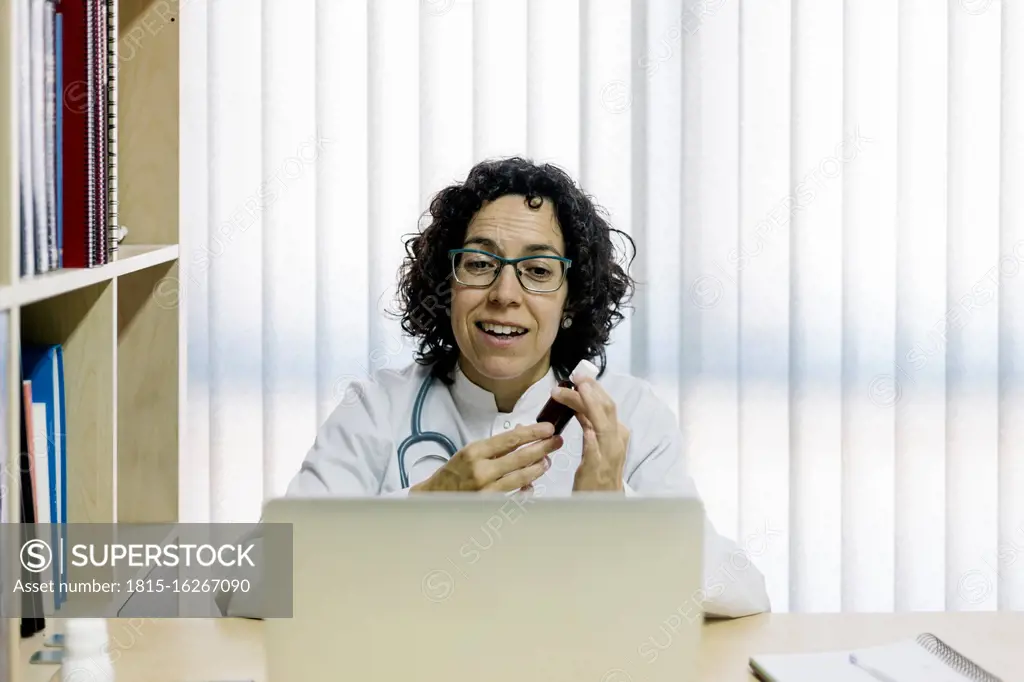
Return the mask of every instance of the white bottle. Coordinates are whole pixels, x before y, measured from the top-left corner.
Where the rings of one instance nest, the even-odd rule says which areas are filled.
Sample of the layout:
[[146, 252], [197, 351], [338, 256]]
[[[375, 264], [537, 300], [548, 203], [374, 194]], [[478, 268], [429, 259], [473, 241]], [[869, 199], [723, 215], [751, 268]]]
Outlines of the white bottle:
[[65, 629], [65, 645], [61, 668], [61, 682], [113, 682], [115, 678], [113, 667], [109, 652], [107, 627], [105, 619], [75, 618], [66, 620]]

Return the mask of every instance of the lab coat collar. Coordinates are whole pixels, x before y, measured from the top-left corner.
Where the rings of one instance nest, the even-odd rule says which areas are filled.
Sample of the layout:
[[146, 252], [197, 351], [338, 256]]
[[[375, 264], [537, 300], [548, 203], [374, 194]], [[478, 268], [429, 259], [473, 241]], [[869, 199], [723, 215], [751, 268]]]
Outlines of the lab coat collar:
[[[456, 363], [451, 393], [457, 408], [464, 417], [472, 416], [479, 419], [493, 419], [498, 412], [494, 395], [490, 392], [471, 381], [462, 371], [460, 365]], [[538, 412], [550, 397], [551, 391], [557, 384], [553, 369], [549, 368], [546, 374], [526, 390], [516, 403], [512, 413], [517, 414], [524, 411], [533, 411]]]

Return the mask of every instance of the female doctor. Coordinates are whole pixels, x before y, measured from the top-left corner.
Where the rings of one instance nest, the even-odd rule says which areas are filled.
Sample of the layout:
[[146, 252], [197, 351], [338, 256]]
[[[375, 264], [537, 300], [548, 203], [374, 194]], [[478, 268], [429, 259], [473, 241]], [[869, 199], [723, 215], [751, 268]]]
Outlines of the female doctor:
[[[319, 431], [315, 442], [287, 489], [287, 495], [405, 495], [447, 491], [520, 491], [540, 496], [561, 496], [584, 491], [616, 491], [629, 496], [663, 492], [697, 495], [687, 469], [683, 441], [672, 412], [642, 379], [605, 372], [605, 347], [634, 283], [617, 262], [609, 225], [586, 194], [560, 169], [515, 158], [477, 164], [464, 182], [442, 189], [430, 206], [431, 223], [406, 243], [407, 255], [400, 274], [401, 324], [419, 343], [415, 362], [404, 368], [386, 368], [349, 385], [343, 400]], [[719, 535], [708, 521], [705, 533], [705, 584], [694, 608], [715, 616], [736, 617], [769, 610], [763, 575], [734, 543]], [[577, 412], [559, 437], [548, 422], [537, 423], [538, 413], [550, 397]], [[576, 390], [557, 387], [582, 359], [593, 360], [602, 372], [598, 378], [577, 377]]]

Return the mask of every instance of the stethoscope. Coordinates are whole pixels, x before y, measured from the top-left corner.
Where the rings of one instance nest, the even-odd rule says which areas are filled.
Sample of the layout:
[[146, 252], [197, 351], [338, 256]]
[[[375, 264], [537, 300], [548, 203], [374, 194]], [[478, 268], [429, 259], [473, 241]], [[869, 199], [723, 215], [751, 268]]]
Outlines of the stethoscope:
[[441, 433], [428, 431], [422, 433], [420, 426], [422, 411], [426, 397], [433, 379], [433, 375], [428, 375], [423, 381], [413, 405], [411, 420], [411, 433], [399, 445], [397, 455], [399, 471], [402, 489], [408, 487], [408, 475], [405, 465], [405, 457], [407, 449], [416, 443], [425, 442], [434, 442], [439, 444], [449, 453], [446, 459], [438, 454], [427, 456], [440, 458], [447, 461], [459, 450], [448, 437]]

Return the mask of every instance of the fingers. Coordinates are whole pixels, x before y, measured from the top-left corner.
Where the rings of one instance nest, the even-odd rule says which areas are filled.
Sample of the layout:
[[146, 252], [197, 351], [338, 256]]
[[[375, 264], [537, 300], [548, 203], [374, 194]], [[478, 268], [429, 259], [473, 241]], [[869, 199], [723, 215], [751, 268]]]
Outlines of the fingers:
[[583, 428], [583, 444], [584, 452], [589, 452], [593, 450], [599, 451], [599, 444], [596, 433], [592, 427]]
[[557, 401], [571, 408], [577, 413], [577, 417], [582, 425], [585, 419], [589, 420], [595, 430], [602, 434], [613, 431], [617, 425], [617, 411], [615, 403], [600, 384], [593, 379], [584, 378], [577, 385], [576, 390], [565, 388], [555, 388], [552, 393], [552, 397]]
[[[547, 455], [561, 448], [564, 442], [562, 436], [553, 436], [526, 446], [506, 455], [493, 459], [489, 463], [493, 468], [495, 478], [503, 476], [513, 471], [524, 468], [539, 462], [543, 463]], [[550, 466], [549, 459], [545, 466]]]
[[585, 378], [577, 385], [577, 392], [582, 399], [584, 406], [583, 412], [590, 421], [598, 434], [610, 433], [617, 429], [618, 423], [616, 406], [614, 402], [601, 385], [593, 379]]
[[558, 402], [569, 407], [578, 413], [583, 412], [587, 409], [582, 396], [578, 391], [570, 388], [557, 387], [552, 390], [552, 397]]
[[545, 458], [529, 466], [517, 469], [503, 476], [487, 486], [483, 489], [490, 491], [509, 492], [529, 486], [546, 472], [549, 466], [549, 461]]
[[519, 426], [509, 431], [475, 443], [468, 446], [465, 453], [467, 459], [472, 460], [488, 459], [504, 455], [523, 445], [552, 436], [554, 432], [554, 426], [546, 421], [535, 424]]

